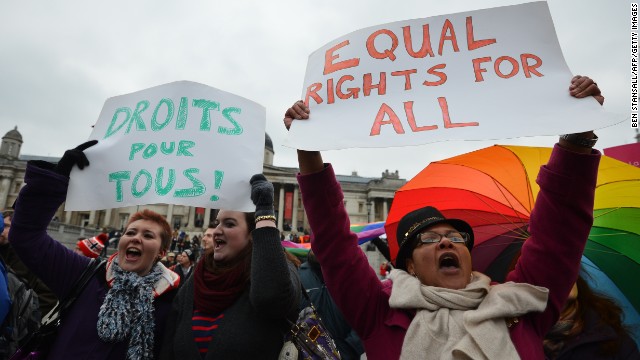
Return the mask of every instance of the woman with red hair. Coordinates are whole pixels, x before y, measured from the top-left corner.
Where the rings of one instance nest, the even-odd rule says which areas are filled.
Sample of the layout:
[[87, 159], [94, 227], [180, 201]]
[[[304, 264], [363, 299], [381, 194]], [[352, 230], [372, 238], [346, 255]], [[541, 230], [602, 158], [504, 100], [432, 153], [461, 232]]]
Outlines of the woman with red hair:
[[[67, 311], [46, 359], [158, 359], [167, 316], [180, 278], [158, 261], [166, 254], [171, 239], [171, 228], [163, 216], [146, 209], [131, 215], [118, 245], [118, 251], [109, 258], [105, 268], [99, 269], [84, 288], [71, 307]], [[98, 142], [94, 140], [67, 151], [57, 165], [41, 161], [29, 161], [26, 168], [25, 183], [16, 201], [9, 241], [24, 263], [62, 300], [74, 292], [73, 285], [87, 267], [90, 259], [66, 248], [47, 234], [47, 227], [55, 212], [65, 200], [71, 168], [76, 165], [81, 169], [90, 164], [83, 151]]]

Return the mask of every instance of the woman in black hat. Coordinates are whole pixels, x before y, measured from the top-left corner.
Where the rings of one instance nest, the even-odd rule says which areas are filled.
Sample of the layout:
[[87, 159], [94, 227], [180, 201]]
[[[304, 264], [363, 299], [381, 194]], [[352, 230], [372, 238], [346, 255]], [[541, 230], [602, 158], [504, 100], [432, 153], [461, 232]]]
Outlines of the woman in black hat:
[[178, 264], [176, 264], [175, 271], [180, 277], [181, 281], [180, 282], [181, 285], [185, 283], [187, 278], [192, 274], [193, 267], [195, 260], [195, 256], [193, 252], [189, 249], [184, 249], [180, 254], [178, 258]]
[[[458, 358], [485, 359], [544, 359], [542, 340], [555, 321], [577, 277], [580, 259], [593, 219], [592, 214], [596, 180], [600, 153], [592, 148], [597, 138], [592, 131], [560, 137], [547, 164], [541, 168], [537, 181], [540, 189], [530, 223], [531, 236], [522, 247], [522, 256], [505, 284], [494, 285], [486, 275], [472, 271], [471, 250], [474, 240], [473, 229], [463, 220], [446, 218], [435, 208], [427, 206], [406, 214], [400, 221], [397, 232], [399, 251], [389, 281], [381, 282], [358, 247], [356, 235], [349, 232], [349, 219], [344, 207], [342, 192], [330, 165], [325, 165], [319, 152], [298, 150], [300, 172], [298, 179], [307, 216], [313, 232], [312, 248], [321, 265], [326, 284], [336, 303], [363, 341], [368, 359], [451, 359]], [[602, 104], [604, 100], [596, 84], [589, 77], [576, 76], [571, 81], [569, 94], [577, 98], [593, 96]], [[309, 119], [309, 109], [300, 101], [286, 111], [284, 121], [287, 129], [293, 120]]]

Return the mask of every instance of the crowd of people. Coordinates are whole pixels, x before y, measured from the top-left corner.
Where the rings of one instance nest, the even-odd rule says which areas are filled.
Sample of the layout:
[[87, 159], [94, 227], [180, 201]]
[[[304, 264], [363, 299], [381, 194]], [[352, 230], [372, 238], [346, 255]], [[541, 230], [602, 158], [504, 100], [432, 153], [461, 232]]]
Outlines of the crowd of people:
[[[0, 241], [0, 270], [13, 269], [38, 295], [40, 314], [46, 314], [59, 299], [66, 299], [74, 290], [74, 283], [93, 258], [107, 259], [65, 313], [55, 340], [47, 350], [46, 359], [278, 359], [291, 324], [310, 300], [318, 310], [343, 359], [359, 359], [364, 353], [370, 359], [639, 359], [638, 347], [622, 324], [621, 308], [589, 287], [580, 275], [580, 260], [593, 219], [593, 204], [600, 152], [593, 149], [594, 131], [560, 137], [537, 180], [540, 189], [530, 223], [530, 235], [505, 283], [499, 285], [473, 268], [471, 253], [474, 243], [474, 230], [465, 219], [447, 218], [424, 198], [424, 206], [403, 216], [397, 229], [398, 252], [392, 260], [387, 244], [374, 243], [389, 261], [373, 269], [350, 229], [342, 192], [331, 165], [323, 162], [320, 152], [298, 150], [298, 180], [312, 235], [300, 241], [311, 241], [312, 252], [302, 261], [284, 250], [275, 214], [273, 185], [260, 173], [249, 179], [255, 212], [247, 213], [222, 208], [200, 237], [173, 229], [162, 215], [146, 209], [132, 215], [118, 238], [116, 252], [107, 257], [108, 234], [79, 240], [72, 251], [46, 234], [47, 226], [66, 197], [71, 169], [92, 166], [83, 151], [97, 143], [94, 139], [66, 152], [57, 165], [38, 160], [28, 161], [24, 185], [12, 210], [3, 212], [3, 229]], [[579, 98], [594, 96], [601, 104], [604, 100], [595, 81], [579, 75], [571, 80], [569, 95]], [[300, 100], [285, 111], [284, 123], [287, 130], [293, 121], [312, 121], [309, 108]], [[0, 318], [10, 316], [12, 294], [4, 275], [0, 279]]]

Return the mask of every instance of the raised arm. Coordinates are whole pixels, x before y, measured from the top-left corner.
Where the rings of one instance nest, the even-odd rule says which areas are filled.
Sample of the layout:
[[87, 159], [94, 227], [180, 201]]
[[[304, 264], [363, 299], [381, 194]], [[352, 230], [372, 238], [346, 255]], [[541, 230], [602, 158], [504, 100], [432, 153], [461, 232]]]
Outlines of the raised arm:
[[276, 222], [275, 211], [273, 203], [274, 197], [274, 187], [262, 174], [256, 174], [250, 179], [251, 188], [251, 198], [256, 207], [255, 213], [256, 229], [252, 232], [253, 244], [250, 297], [253, 306], [266, 316], [275, 319], [280, 319], [288, 316], [292, 321], [296, 318], [299, 300], [301, 295], [299, 281], [296, 269], [285, 257], [280, 240], [280, 231], [275, 227]]
[[[347, 321], [355, 330], [361, 338], [366, 339], [376, 326], [385, 320], [376, 316], [384, 316], [385, 312], [377, 311], [381, 308], [388, 308], [388, 295], [383, 291], [383, 287], [374, 271], [370, 266], [365, 255], [358, 246], [357, 236], [351, 232], [349, 218], [344, 206], [342, 191], [331, 166], [323, 163], [320, 152], [298, 150], [300, 172], [298, 179], [305, 209], [313, 233], [311, 242], [312, 248], [321, 266], [326, 285], [333, 299]], [[299, 100], [285, 112], [284, 125], [289, 127], [294, 120], [309, 120], [309, 109]]]
[[94, 140], [67, 151], [57, 165], [41, 161], [28, 161], [25, 177], [25, 185], [22, 189], [16, 202], [9, 238], [12, 246], [25, 265], [37, 276], [55, 293], [58, 298], [64, 298], [77, 277], [81, 274], [89, 259], [74, 253], [49, 236], [46, 231], [48, 225], [56, 211], [65, 199], [71, 170], [76, 165], [81, 169], [90, 164], [82, 151], [98, 142]]
[[[542, 166], [537, 179], [540, 189], [531, 217], [529, 231], [531, 235], [525, 242], [522, 248], [522, 254], [514, 270], [507, 277], [507, 281], [524, 282], [546, 287], [550, 290], [548, 308], [541, 314], [532, 315], [536, 326], [540, 334], [544, 335], [556, 321], [567, 297], [578, 276], [580, 261], [593, 220], [593, 209], [595, 190], [600, 153], [592, 148], [589, 140], [596, 137], [592, 131], [566, 136], [561, 136], [553, 151], [550, 159], [546, 165]], [[572, 81], [572, 85], [569, 90], [572, 96], [582, 98], [588, 96], [594, 96], [602, 103], [604, 99], [595, 83], [587, 77], [576, 76]]]

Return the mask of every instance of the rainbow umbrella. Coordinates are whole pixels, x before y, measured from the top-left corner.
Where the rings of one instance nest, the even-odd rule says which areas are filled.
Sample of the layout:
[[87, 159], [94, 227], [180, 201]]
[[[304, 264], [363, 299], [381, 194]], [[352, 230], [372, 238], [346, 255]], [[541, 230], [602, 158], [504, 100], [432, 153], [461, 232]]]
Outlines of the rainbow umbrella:
[[350, 224], [350, 230], [358, 236], [358, 242], [360, 245], [377, 237], [386, 233], [384, 228], [385, 222], [383, 221], [378, 221], [378, 222], [355, 224]]
[[[551, 148], [496, 145], [491, 147], [432, 163], [397, 191], [385, 226], [392, 259], [396, 257], [398, 249], [395, 237], [398, 222], [404, 214], [427, 205], [435, 206], [447, 217], [464, 219], [474, 228], [475, 244], [472, 253], [474, 269], [486, 273], [497, 281], [501, 281], [523, 242], [528, 236], [527, 230], [530, 216], [539, 188], [535, 181], [541, 165], [547, 162], [551, 153]], [[600, 162], [597, 184], [594, 211], [594, 224], [588, 239], [584, 255], [617, 287], [636, 311], [640, 312], [640, 288], [636, 279], [640, 271], [640, 169], [608, 157], [603, 156]]]
[[601, 294], [609, 297], [615, 300], [618, 305], [622, 308], [624, 315], [623, 323], [627, 326], [638, 346], [640, 346], [640, 313], [633, 306], [622, 292], [616, 285], [601, 269], [584, 255], [581, 260], [582, 272], [587, 275], [583, 277], [590, 287], [597, 290]]

